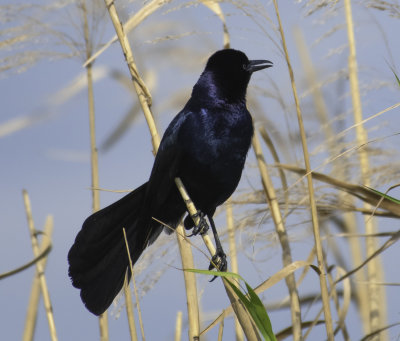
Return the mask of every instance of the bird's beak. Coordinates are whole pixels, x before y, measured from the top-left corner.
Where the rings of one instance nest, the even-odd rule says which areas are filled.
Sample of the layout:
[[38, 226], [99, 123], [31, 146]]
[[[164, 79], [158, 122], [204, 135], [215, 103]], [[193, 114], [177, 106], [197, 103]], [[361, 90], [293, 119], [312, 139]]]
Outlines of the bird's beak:
[[270, 61], [266, 60], [250, 60], [247, 67], [247, 70], [251, 73], [267, 68], [274, 66], [272, 65], [274, 64]]

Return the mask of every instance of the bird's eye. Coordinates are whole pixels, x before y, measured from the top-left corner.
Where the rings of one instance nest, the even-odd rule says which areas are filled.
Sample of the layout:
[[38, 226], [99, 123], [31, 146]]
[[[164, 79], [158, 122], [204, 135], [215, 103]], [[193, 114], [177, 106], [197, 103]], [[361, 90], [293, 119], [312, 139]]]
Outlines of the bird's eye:
[[246, 65], [248, 64], [243, 64], [242, 66], [243, 70], [247, 71], [248, 66]]

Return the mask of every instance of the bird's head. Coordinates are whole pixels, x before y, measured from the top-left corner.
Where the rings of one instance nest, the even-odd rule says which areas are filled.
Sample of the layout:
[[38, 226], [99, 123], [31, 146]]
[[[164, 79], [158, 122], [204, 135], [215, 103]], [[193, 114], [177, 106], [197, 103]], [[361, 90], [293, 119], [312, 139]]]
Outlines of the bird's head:
[[218, 99], [226, 100], [230, 102], [244, 99], [246, 94], [247, 85], [253, 72], [267, 68], [272, 67], [272, 62], [265, 60], [249, 60], [245, 54], [239, 50], [229, 49], [225, 49], [216, 52], [209, 58], [204, 71], [199, 80], [198, 84], [202, 87], [207, 88], [209, 95], [218, 97]]

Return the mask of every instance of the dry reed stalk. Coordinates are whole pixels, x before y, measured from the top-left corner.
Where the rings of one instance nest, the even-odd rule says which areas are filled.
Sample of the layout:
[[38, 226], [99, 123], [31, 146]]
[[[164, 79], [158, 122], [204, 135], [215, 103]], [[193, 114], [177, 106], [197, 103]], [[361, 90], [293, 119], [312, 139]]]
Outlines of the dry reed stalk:
[[135, 89], [148, 125], [152, 139], [153, 153], [155, 156], [160, 142], [160, 138], [150, 109], [151, 103], [151, 96], [146, 86], [140, 76], [137, 69], [127, 35], [125, 34], [124, 29], [117, 12], [113, 0], [104, 0], [115, 29], [129, 69], [131, 74]]
[[[334, 333], [337, 334], [340, 329], [342, 331], [343, 339], [346, 341], [350, 340], [345, 322], [346, 315], [351, 301], [351, 290], [350, 279], [346, 278], [343, 282], [343, 300], [342, 307], [340, 307], [337, 291], [337, 287], [334, 282], [331, 273], [328, 273], [328, 278], [330, 285], [332, 289], [332, 295], [335, 306], [338, 316], [338, 321]], [[337, 266], [337, 278], [342, 275], [347, 272], [342, 268]]]
[[[36, 269], [35, 275], [33, 279], [26, 317], [24, 332], [22, 340], [25, 341], [32, 341], [34, 336], [37, 318], [37, 312], [41, 294], [40, 281], [39, 274]], [[51, 244], [51, 238], [53, 230], [54, 223], [53, 222], [53, 218], [50, 214], [49, 216], [47, 216], [43, 232], [43, 236], [42, 241], [40, 247], [40, 253], [44, 252]], [[47, 262], [48, 257], [47, 256], [40, 261], [42, 264], [43, 269], [45, 269]]]
[[[41, 261], [36, 262], [36, 268], [37, 274], [39, 278], [41, 291], [42, 295], [47, 318], [49, 326], [49, 330], [52, 341], [58, 341], [56, 330], [52, 306], [45, 276], [43, 266]], [[40, 254], [40, 250], [38, 244], [37, 236], [37, 232], [34, 226], [34, 222], [33, 220], [30, 200], [27, 191], [23, 189], [23, 196], [26, 213], [32, 246], [34, 256], [36, 257]]]
[[[257, 330], [252, 319], [243, 305], [238, 299], [236, 295], [233, 290], [223, 277], [222, 279], [223, 283], [229, 299], [230, 299], [233, 309], [240, 323], [247, 340], [251, 341], [254, 340], [259, 340], [259, 335]], [[197, 226], [199, 224], [200, 218], [197, 214], [197, 211], [184, 186], [182, 182], [179, 178], [175, 178], [175, 182], [186, 205], [190, 215], [194, 217], [194, 221]], [[202, 234], [203, 240], [211, 255], [215, 255], [216, 250], [210, 238], [207, 234]]]
[[[152, 137], [153, 153], [155, 155], [158, 149], [160, 141], [159, 135], [150, 109], [151, 101], [151, 96], [144, 83], [140, 77], [135, 64], [128, 38], [124, 32], [124, 29], [120, 20], [113, 1], [111, 0], [105, 0], [105, 3], [112, 21], [125, 57], [129, 70], [131, 74], [135, 89], [149, 128]], [[190, 289], [190, 296], [187, 291], [187, 298], [191, 300], [190, 305], [192, 307], [198, 306], [197, 291], [193, 291], [195, 276], [184, 276], [186, 290]], [[183, 254], [185, 254], [185, 260], [187, 260], [187, 256], [191, 254], [190, 245], [189, 243], [183, 243], [180, 246], [181, 256], [182, 262], [184, 257]], [[189, 324], [199, 320], [199, 310], [191, 308], [188, 313]], [[194, 332], [197, 328], [196, 325], [189, 325], [189, 330]]]
[[[320, 86], [318, 84], [318, 79], [316, 71], [313, 65], [309, 51], [307, 48], [304, 36], [300, 29], [293, 30], [300, 57], [307, 81], [312, 93], [316, 114], [319, 119], [328, 143], [327, 149], [333, 159], [338, 152], [336, 143], [338, 139], [332, 128], [331, 124], [329, 124], [329, 120], [327, 108]], [[368, 313], [368, 291], [366, 287], [363, 283], [365, 280], [365, 275], [364, 271], [360, 271], [355, 274], [355, 279], [354, 284], [356, 288], [354, 292], [359, 309], [358, 311], [362, 320], [362, 324], [365, 332], [367, 332], [366, 326], [368, 325], [369, 314]], [[351, 257], [353, 265], [360, 264], [363, 258], [362, 253], [362, 248], [360, 240], [356, 238], [351, 238], [349, 242]], [[342, 214], [345, 225], [350, 233], [357, 233], [357, 224], [355, 212], [343, 212]], [[345, 167], [340, 163], [332, 163], [333, 168], [332, 173], [337, 177], [344, 176]], [[343, 192], [339, 192], [339, 202], [344, 200], [351, 205], [355, 201], [349, 195]]]
[[[263, 156], [257, 130], [256, 130], [252, 140], [253, 149], [255, 153], [264, 190], [270, 210], [282, 249], [282, 255], [283, 265], [286, 266], [293, 262], [290, 247], [286, 230], [273, 184], [269, 174], [267, 166]], [[295, 341], [302, 340], [301, 314], [300, 305], [294, 274], [291, 274], [285, 278], [288, 289], [290, 298], [291, 314], [293, 333], [293, 338]]]
[[[173, 0], [153, 0], [145, 4], [123, 24], [123, 29], [126, 35], [130, 32], [135, 28], [148, 17], [153, 13], [171, 2]], [[226, 23], [225, 17], [219, 3], [213, 0], [200, 0], [200, 3], [207, 7], [216, 14], [216, 15], [221, 21], [223, 25], [223, 44], [224, 48], [230, 48], [230, 38], [228, 30]], [[93, 62], [114, 43], [118, 40], [118, 36], [115, 35], [107, 42], [96, 52], [86, 60], [83, 66], [86, 67], [86, 65]]]
[[[144, 83], [140, 77], [135, 64], [131, 48], [127, 36], [125, 35], [123, 26], [118, 16], [113, 0], [105, 0], [105, 3], [117, 34], [122, 49], [132, 77], [137, 94], [149, 128], [152, 137], [153, 151], [156, 155], [160, 141], [160, 140], [152, 114], [150, 109], [151, 101], [151, 97]], [[257, 330], [254, 333], [254, 324], [248, 322], [249, 316], [243, 305], [239, 305], [238, 302], [233, 302], [239, 317], [242, 316], [243, 321], [240, 321], [248, 340], [256, 340], [253, 335], [256, 333], [258, 338]], [[210, 238], [204, 234], [203, 239], [212, 256], [215, 254], [215, 248], [212, 243]], [[193, 295], [187, 296], [196, 306], [198, 303], [197, 292], [193, 292]], [[187, 206], [189, 212], [192, 217], [197, 213], [197, 211], [192, 203], [193, 207]], [[189, 317], [189, 321], [194, 321], [199, 320], [198, 311], [191, 311], [198, 316]], [[227, 285], [225, 285], [229, 298], [233, 300], [233, 296], [229, 292]], [[186, 248], [190, 248], [190, 243], [182, 243], [182, 247]], [[192, 285], [191, 283], [185, 282], [186, 288]], [[183, 183], [180, 189], [178, 185], [178, 187], [182, 194], [181, 188], [183, 188]], [[188, 201], [183, 198], [186, 204]], [[245, 331], [248, 330], [248, 337]], [[195, 281], [195, 277], [190, 277], [194, 279]]]
[[[194, 341], [199, 340], [200, 330], [200, 324], [199, 307], [197, 295], [197, 285], [195, 275], [196, 274], [192, 272], [185, 271], [183, 272], [186, 289], [187, 307], [188, 313], [189, 331], [188, 329], [189, 336], [189, 340]], [[194, 269], [194, 264], [191, 245], [186, 240], [186, 235], [182, 224], [179, 224], [176, 230], [176, 235], [179, 248], [181, 256], [182, 268], [185, 269]]]
[[[356, 51], [353, 24], [351, 5], [350, 0], [345, 0], [344, 2], [349, 48], [348, 67], [349, 65], [349, 77], [353, 109], [354, 121], [356, 125], [356, 137], [358, 145], [363, 145], [368, 141], [367, 133], [362, 124], [358, 124], [363, 121], [362, 114], [362, 107], [358, 81]], [[370, 332], [380, 329], [387, 324], [386, 313], [386, 293], [383, 285], [382, 287], [373, 284], [377, 282], [384, 282], [383, 267], [380, 258], [374, 258], [367, 266], [368, 279], [371, 283], [368, 285], [369, 307], [369, 314]], [[364, 185], [370, 186], [369, 173], [370, 168], [367, 150], [362, 148], [359, 153], [361, 176]], [[376, 223], [373, 218], [365, 216], [364, 219], [366, 234], [374, 234], [377, 230]], [[367, 257], [374, 253], [377, 248], [377, 243], [374, 237], [366, 238], [366, 249]], [[372, 338], [375, 340], [386, 339], [388, 335], [377, 335]], [[371, 209], [370, 205], [364, 203], [364, 208]]]
[[[238, 268], [237, 255], [236, 244], [234, 224], [233, 215], [233, 211], [230, 197], [226, 203], [226, 217], [227, 225], [229, 240], [230, 258], [231, 262], [231, 268], [232, 272], [239, 274]], [[243, 332], [240, 326], [240, 323], [235, 315], [235, 329], [236, 341], [243, 341]]]
[[[140, 307], [139, 298], [136, 286], [136, 284], [134, 276], [133, 265], [130, 253], [129, 245], [127, 239], [125, 228], [123, 226], [123, 234], [126, 248], [128, 256], [129, 261], [129, 265], [131, 272], [131, 278], [134, 288], [135, 295], [138, 312], [139, 322], [141, 330], [142, 340], [145, 341], [144, 328], [144, 327], [141, 315], [141, 311]], [[133, 318], [133, 316], [131, 317], [128, 316], [128, 318]]]
[[[86, 70], [88, 93], [88, 103], [89, 121], [90, 137], [91, 159], [91, 176], [92, 198], [92, 209], [93, 213], [98, 211], [100, 208], [100, 203], [99, 192], [93, 188], [99, 188], [98, 167], [98, 156], [96, 144], [95, 125], [94, 93], [93, 88], [92, 64], [91, 63], [86, 66]], [[85, 41], [86, 58], [89, 58], [92, 53], [92, 47], [88, 21], [88, 13], [86, 5], [86, 0], [82, 0], [80, 3], [80, 9], [82, 10], [83, 18], [84, 39]], [[109, 341], [108, 322], [107, 310], [106, 312], [99, 316], [100, 340], [103, 341]]]
[[[256, 294], [260, 294], [279, 282], [291, 274], [298, 269], [305, 267], [311, 267], [315, 269], [316, 267], [312, 265], [309, 261], [296, 261], [291, 264], [285, 267], [270, 277], [265, 281], [256, 287], [254, 290]], [[201, 335], [205, 334], [233, 312], [234, 308], [233, 308], [232, 303], [229, 307], [225, 308], [221, 314], [201, 332]]]
[[[180, 178], [175, 178], [175, 182], [182, 197], [187, 207], [189, 214], [194, 218], [194, 222], [197, 226], [200, 222], [200, 218], [198, 214], [197, 215], [198, 212], [193, 202], [189, 196]], [[216, 253], [216, 250], [211, 239], [208, 234], [202, 234], [201, 236], [205, 244], [208, 249], [210, 254], [213, 255]]]
[[240, 301], [238, 297], [231, 287], [227, 282], [225, 278], [221, 278], [224, 285], [226, 292], [231, 303], [231, 306], [241, 326], [247, 340], [250, 341], [260, 341], [262, 340], [257, 328], [253, 320], [241, 301]]
[[223, 339], [224, 322], [224, 321], [223, 319], [220, 324], [218, 332], [218, 336], [217, 340], [220, 341], [224, 340]]
[[181, 341], [182, 327], [182, 311], [178, 311], [177, 314], [176, 321], [175, 334], [174, 341]]
[[311, 169], [310, 164], [307, 144], [305, 131], [303, 123], [301, 111], [294, 76], [289, 57], [282, 25], [278, 7], [277, 0], [273, 0], [276, 13], [283, 47], [290, 77], [296, 109], [304, 156], [304, 160], [307, 174], [307, 179], [310, 205], [314, 237], [315, 244], [318, 263], [320, 284], [325, 320], [326, 331], [328, 340], [333, 341], [334, 338], [333, 333], [333, 329], [328, 291], [326, 279], [326, 273], [324, 265], [324, 259], [322, 247], [322, 243], [320, 237], [319, 225], [313, 187], [313, 181], [310, 172]]
[[142, 341], [145, 341], [144, 330], [144, 326], [141, 312], [140, 303], [138, 292], [136, 284], [134, 272], [132, 270], [132, 274], [131, 279], [134, 289], [134, 291], [136, 302], [137, 307], [139, 322], [140, 329], [141, 331]]
[[128, 321], [129, 329], [132, 341], [136, 341], [138, 340], [135, 322], [134, 317], [134, 313], [131, 294], [128, 280], [127, 273], [126, 273], [125, 277], [124, 286], [125, 304]]

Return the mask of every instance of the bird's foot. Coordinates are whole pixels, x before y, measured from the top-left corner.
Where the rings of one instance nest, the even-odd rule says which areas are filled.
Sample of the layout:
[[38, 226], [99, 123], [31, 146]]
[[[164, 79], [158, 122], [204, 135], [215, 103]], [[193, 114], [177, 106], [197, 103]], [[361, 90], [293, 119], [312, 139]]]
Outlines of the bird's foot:
[[[227, 272], [227, 262], [226, 255], [222, 249], [216, 251], [212, 258], [209, 266], [209, 270], [211, 270], [216, 267], [217, 271]], [[210, 281], [210, 282], [214, 281], [217, 277], [218, 276], [214, 276]]]
[[209, 229], [209, 227], [205, 218], [205, 214], [203, 212], [199, 211], [197, 213], [192, 216], [193, 222], [195, 218], [199, 217], [200, 219], [198, 224], [194, 226], [192, 232], [188, 237], [194, 236], [199, 234], [201, 235], [206, 234]]

